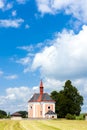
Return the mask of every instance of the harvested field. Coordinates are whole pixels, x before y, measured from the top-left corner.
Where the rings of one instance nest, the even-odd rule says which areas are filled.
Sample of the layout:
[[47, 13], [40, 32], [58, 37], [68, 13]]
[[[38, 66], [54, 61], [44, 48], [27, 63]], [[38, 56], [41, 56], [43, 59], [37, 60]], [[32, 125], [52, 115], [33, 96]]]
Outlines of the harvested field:
[[83, 121], [69, 120], [17, 120], [19, 121], [15, 120], [0, 120], [0, 130], [87, 130], [87, 121]]

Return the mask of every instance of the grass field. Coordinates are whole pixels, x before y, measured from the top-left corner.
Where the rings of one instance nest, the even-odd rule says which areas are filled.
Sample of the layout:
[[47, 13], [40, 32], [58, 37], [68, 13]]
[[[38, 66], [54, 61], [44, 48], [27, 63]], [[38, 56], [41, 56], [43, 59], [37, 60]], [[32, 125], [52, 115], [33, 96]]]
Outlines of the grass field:
[[19, 121], [15, 120], [17, 121], [13, 120], [0, 120], [0, 130], [87, 130], [87, 121], [81, 121], [71, 120], [73, 121], [69, 120], [21, 120]]

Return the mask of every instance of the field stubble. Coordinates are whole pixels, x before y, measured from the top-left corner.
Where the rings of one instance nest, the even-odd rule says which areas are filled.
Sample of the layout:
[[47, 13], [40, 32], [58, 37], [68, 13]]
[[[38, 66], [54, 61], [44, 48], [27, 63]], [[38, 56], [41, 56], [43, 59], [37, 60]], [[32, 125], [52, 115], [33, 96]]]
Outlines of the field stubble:
[[0, 130], [87, 130], [87, 121], [83, 121], [79, 120], [81, 121], [75, 120], [0, 120]]

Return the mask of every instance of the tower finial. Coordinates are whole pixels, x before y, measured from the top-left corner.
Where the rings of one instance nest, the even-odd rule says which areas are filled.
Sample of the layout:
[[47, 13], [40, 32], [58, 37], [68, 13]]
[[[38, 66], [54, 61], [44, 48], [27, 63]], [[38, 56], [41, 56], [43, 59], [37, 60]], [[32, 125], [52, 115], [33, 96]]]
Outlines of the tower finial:
[[42, 79], [40, 82], [40, 93], [42, 96], [43, 92], [43, 87], [44, 89]]
[[43, 83], [41, 79], [40, 83], [40, 87], [43, 87]]

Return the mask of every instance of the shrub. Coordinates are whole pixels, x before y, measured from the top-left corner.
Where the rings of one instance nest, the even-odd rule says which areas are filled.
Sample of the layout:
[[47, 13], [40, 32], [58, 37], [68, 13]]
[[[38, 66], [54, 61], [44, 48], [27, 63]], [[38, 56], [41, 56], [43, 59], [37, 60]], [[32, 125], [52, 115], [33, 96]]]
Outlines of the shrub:
[[66, 119], [73, 120], [75, 119], [75, 115], [72, 115], [68, 113], [65, 117]]
[[76, 120], [84, 120], [85, 119], [85, 115], [83, 114], [78, 115], [80, 116], [76, 116]]

